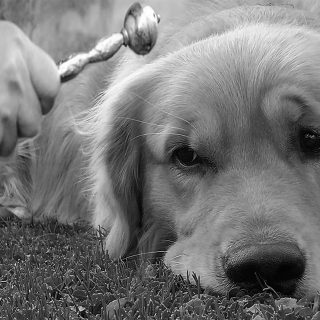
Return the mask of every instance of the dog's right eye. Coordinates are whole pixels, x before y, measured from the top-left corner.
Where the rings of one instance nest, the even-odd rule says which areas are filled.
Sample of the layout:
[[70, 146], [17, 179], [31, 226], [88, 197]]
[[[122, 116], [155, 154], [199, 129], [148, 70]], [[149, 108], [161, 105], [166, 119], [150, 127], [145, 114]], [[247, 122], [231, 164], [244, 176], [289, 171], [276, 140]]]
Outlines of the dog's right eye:
[[320, 136], [319, 132], [318, 132], [313, 129], [304, 129], [300, 131], [300, 147], [303, 153], [307, 155], [313, 156], [318, 155], [320, 154]]
[[173, 153], [172, 158], [174, 162], [183, 167], [188, 167], [188, 168], [197, 166], [201, 163], [201, 159], [194, 150], [188, 147], [183, 147], [176, 149]]

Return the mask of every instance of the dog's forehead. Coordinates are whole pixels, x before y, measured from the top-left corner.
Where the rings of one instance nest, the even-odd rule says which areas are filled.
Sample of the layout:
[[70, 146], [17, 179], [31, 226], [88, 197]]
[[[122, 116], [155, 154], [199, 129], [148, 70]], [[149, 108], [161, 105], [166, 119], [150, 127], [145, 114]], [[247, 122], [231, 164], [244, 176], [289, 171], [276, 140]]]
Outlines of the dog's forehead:
[[[153, 140], [160, 139], [159, 145], [165, 146], [165, 140], [184, 140], [190, 145], [209, 150], [225, 149], [230, 141], [234, 141], [233, 145], [244, 143], [249, 144], [269, 140], [273, 129], [269, 126], [275, 124], [280, 128], [276, 133], [283, 137], [287, 134], [285, 128], [290, 117], [294, 120], [300, 116], [299, 106], [295, 103], [300, 96], [311, 96], [314, 101], [320, 101], [319, 89], [320, 83], [320, 50], [312, 48], [310, 41], [316, 39], [313, 34], [304, 33], [298, 28], [289, 30], [262, 25], [260, 26], [247, 26], [223, 35], [208, 38], [180, 51], [168, 62], [164, 84], [158, 88], [152, 100], [156, 108], [151, 110], [148, 122], [160, 124], [156, 129], [154, 125], [149, 131], [158, 131], [162, 134], [150, 136], [151, 144], [157, 145]], [[291, 102], [281, 105], [283, 97]], [[285, 111], [289, 107], [292, 112]], [[310, 48], [306, 47], [310, 42]]]
[[[245, 26], [218, 36], [214, 36], [194, 44], [176, 53], [174, 63], [168, 66], [168, 71], [170, 78], [163, 87], [161, 94], [164, 102], [160, 108], [173, 113], [178, 117], [189, 118], [189, 120], [215, 118], [230, 120], [231, 127], [235, 122], [247, 121], [255, 111], [260, 112], [265, 98], [275, 88], [287, 86], [291, 88], [297, 87], [297, 92], [305, 91], [307, 95], [314, 95], [314, 99], [320, 101], [319, 89], [320, 83], [320, 45], [319, 36], [310, 31], [306, 31], [298, 27], [288, 29], [284, 27], [263, 25]], [[315, 48], [318, 42], [319, 49]], [[164, 117], [163, 113], [160, 117]]]

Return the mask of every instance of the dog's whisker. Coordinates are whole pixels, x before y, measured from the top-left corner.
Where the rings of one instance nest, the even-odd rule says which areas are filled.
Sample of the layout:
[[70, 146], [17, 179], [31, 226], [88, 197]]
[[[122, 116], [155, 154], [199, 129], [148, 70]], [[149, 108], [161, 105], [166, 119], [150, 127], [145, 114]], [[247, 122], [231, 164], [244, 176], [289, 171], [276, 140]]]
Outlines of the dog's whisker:
[[186, 264], [182, 262], [178, 261], [171, 261], [170, 264], [171, 267], [180, 267], [178, 268], [183, 267], [185, 270], [186, 268]]
[[[169, 112], [159, 109], [158, 109], [159, 111], [171, 116], [184, 122], [191, 126], [192, 128], [196, 129], [193, 124], [189, 121], [183, 118], [176, 115], [172, 114]], [[153, 107], [155, 108], [157, 106], [155, 105], [146, 99], [136, 93], [131, 91], [131, 93], [137, 97], [138, 98], [147, 103]]]
[[188, 254], [184, 253], [177, 255], [172, 258], [173, 261], [176, 259], [180, 258], [184, 256], [188, 256]]
[[138, 135], [131, 139], [130, 141], [132, 141], [138, 138], [146, 136], [157, 135], [166, 135], [179, 136], [183, 137], [188, 138], [188, 136], [182, 134], [172, 133], [156, 132], [158, 133], [147, 133]]
[[171, 267], [175, 267], [179, 269], [179, 273], [181, 274], [185, 273], [185, 275], [189, 274], [190, 276], [192, 273], [192, 271], [190, 271], [186, 263], [185, 263], [181, 261], [171, 261], [170, 264]]
[[168, 112], [163, 110], [159, 109], [160, 112], [170, 115], [170, 116], [180, 120], [186, 123], [192, 127], [192, 128], [196, 130], [195, 126], [189, 121], [183, 118]]
[[126, 256], [126, 257], [122, 259], [124, 260], [134, 258], [146, 255], [154, 255], [159, 253], [162, 254], [166, 253], [166, 251], [164, 250], [159, 250], [157, 251], [142, 252], [128, 256]]
[[129, 92], [139, 99], [145, 102], [153, 107], [156, 107], [156, 105], [152, 103], [140, 95], [132, 91]]
[[162, 241], [164, 243], [168, 243], [173, 244], [177, 242], [174, 240], [167, 239]]

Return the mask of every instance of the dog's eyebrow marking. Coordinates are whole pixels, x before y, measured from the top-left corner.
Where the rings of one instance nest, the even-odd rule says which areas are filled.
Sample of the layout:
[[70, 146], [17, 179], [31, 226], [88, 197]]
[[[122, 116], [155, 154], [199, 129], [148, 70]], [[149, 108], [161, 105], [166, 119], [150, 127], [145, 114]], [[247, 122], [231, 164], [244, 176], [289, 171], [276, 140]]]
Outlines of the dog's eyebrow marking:
[[[196, 130], [195, 126], [189, 121], [183, 118], [176, 115], [170, 113], [166, 111], [159, 109], [159, 111], [169, 115], [180, 120], [181, 120], [186, 123], [189, 124], [192, 128]], [[149, 101], [139, 95], [134, 92], [131, 91], [132, 94], [134, 95], [138, 98], [147, 103], [153, 107], [155, 107], [155, 105]]]

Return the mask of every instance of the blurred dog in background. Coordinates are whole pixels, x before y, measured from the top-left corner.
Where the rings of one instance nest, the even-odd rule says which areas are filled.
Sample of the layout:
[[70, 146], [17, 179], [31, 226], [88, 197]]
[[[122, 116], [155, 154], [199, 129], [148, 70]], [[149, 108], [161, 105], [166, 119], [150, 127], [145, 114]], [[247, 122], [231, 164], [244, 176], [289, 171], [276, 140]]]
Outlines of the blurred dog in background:
[[145, 57], [138, 57], [128, 50], [106, 62], [91, 66], [72, 81], [63, 85], [54, 109], [45, 119], [41, 135], [32, 142], [23, 142], [18, 148], [15, 161], [2, 169], [2, 205], [20, 216], [32, 215], [34, 219], [55, 218], [64, 223], [73, 223], [80, 219], [108, 230], [105, 245], [111, 258], [116, 259], [135, 252], [163, 254], [165, 261], [175, 273], [185, 276], [188, 270], [200, 276], [201, 285], [225, 294], [236, 285], [251, 291], [262, 289], [258, 283], [267, 283], [280, 293], [298, 296], [315, 293], [320, 287], [320, 44], [319, 22], [320, 4], [317, 0], [266, 1], [262, 0], [200, 1], [184, 0], [172, 7], [169, 1], [162, 1], [162, 10], [158, 10], [162, 18], [159, 41], [153, 51]]

